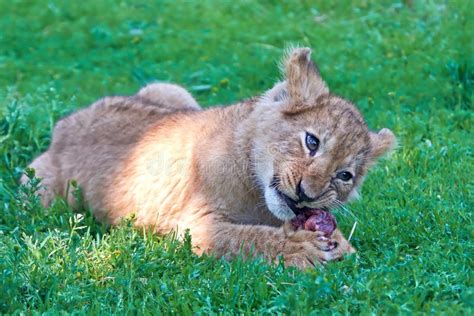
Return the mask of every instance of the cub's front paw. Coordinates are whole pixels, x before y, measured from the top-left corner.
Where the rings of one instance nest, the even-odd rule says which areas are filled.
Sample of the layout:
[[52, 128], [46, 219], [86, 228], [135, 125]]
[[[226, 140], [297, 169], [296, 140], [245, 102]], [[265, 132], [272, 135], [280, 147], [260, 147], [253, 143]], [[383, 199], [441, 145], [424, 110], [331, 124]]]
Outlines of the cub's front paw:
[[342, 234], [339, 229], [336, 229], [331, 236], [331, 239], [335, 242], [336, 242], [337, 246], [334, 250], [334, 252], [338, 253], [335, 255], [339, 258], [347, 254], [351, 254], [356, 253], [356, 250]]
[[345, 254], [354, 253], [355, 250], [342, 235], [337, 228], [330, 237], [325, 237], [324, 233], [316, 231], [316, 232], [301, 230], [294, 232], [290, 232], [287, 236], [282, 255], [286, 266], [294, 266], [302, 269], [306, 269], [314, 266], [318, 264], [324, 264], [329, 261], [341, 259]]

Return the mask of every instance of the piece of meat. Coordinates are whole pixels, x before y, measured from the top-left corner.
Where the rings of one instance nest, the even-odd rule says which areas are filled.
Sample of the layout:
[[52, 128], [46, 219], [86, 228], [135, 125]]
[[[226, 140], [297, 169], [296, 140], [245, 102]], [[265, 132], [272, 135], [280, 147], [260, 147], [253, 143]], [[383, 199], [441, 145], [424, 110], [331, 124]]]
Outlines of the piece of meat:
[[299, 214], [290, 221], [295, 229], [303, 229], [311, 231], [316, 231], [323, 232], [327, 236], [331, 235], [337, 226], [336, 220], [334, 216], [329, 212], [324, 210], [317, 209], [313, 210], [307, 211], [303, 214]]
[[294, 229], [304, 229], [304, 226], [307, 218], [304, 214], [300, 214], [291, 220], [292, 226], [293, 224]]

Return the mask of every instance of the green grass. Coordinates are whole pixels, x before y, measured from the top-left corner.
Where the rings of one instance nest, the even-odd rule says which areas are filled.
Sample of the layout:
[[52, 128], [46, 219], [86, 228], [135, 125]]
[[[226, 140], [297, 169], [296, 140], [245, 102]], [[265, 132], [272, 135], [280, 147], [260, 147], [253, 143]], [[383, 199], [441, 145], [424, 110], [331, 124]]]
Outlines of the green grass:
[[[473, 314], [473, 306], [473, 169], [474, 1], [317, 1], [195, 1], [67, 1], [0, 1], [0, 313], [29, 312], [174, 313], [210, 313], [381, 314]], [[313, 56], [332, 90], [358, 103], [371, 128], [390, 127], [401, 143], [397, 151], [371, 172], [362, 190], [363, 199], [348, 206], [360, 220], [353, 241], [359, 252], [355, 257], [304, 273], [260, 262], [226, 261], [210, 257], [197, 257], [190, 252], [189, 240], [180, 244], [170, 236], [163, 239], [132, 228], [130, 222], [111, 229], [95, 222], [89, 213], [79, 217], [61, 200], [48, 209], [41, 207], [33, 194], [37, 185], [35, 181], [28, 187], [18, 187], [18, 179], [30, 159], [47, 148], [54, 122], [69, 112], [88, 105], [103, 95], [132, 93], [151, 80], [175, 81], [189, 88], [203, 105], [225, 104], [263, 92], [280, 76], [276, 66], [284, 47], [294, 43], [314, 47]], [[338, 215], [341, 228], [348, 234], [354, 220]]]

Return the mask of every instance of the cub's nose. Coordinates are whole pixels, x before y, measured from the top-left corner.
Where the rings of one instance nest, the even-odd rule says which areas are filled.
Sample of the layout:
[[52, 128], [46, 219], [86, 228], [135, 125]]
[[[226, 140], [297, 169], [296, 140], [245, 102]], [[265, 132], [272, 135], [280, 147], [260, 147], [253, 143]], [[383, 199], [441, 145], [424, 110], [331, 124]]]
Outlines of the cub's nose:
[[296, 194], [298, 197], [298, 202], [312, 202], [316, 200], [307, 196], [301, 184], [302, 181], [300, 180], [296, 187]]

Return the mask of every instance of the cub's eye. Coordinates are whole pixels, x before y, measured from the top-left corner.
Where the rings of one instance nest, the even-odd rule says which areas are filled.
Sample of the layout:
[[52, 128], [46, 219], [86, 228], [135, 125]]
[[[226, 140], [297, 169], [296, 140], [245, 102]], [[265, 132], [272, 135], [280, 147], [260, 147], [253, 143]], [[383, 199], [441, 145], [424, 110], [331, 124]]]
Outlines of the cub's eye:
[[313, 135], [309, 133], [306, 133], [306, 135], [305, 139], [306, 145], [309, 151], [311, 156], [314, 156], [319, 147], [320, 142], [318, 138]]
[[341, 180], [346, 182], [352, 179], [353, 177], [353, 176], [350, 172], [344, 171], [337, 173], [337, 178]]

